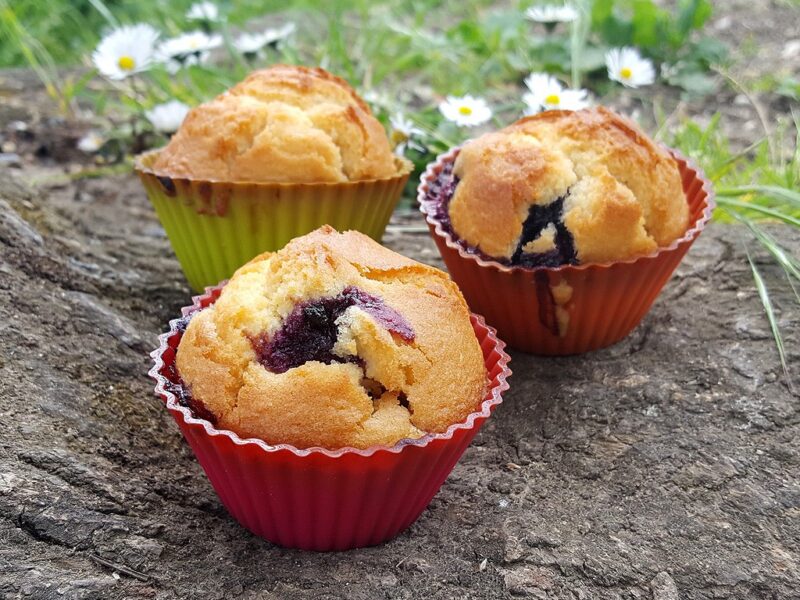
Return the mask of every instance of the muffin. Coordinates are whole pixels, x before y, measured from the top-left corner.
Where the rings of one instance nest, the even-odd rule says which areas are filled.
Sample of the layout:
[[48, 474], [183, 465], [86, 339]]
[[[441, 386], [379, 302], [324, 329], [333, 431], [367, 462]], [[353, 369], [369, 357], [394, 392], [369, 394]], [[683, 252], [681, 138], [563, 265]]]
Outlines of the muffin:
[[[510, 371], [504, 345], [481, 317], [471, 314], [469, 331], [461, 331], [464, 307], [450, 282], [442, 274], [377, 247], [356, 233], [339, 235], [327, 229], [312, 235], [323, 243], [299, 242], [285, 262], [270, 255], [242, 269], [248, 272], [233, 281], [239, 301], [225, 300], [232, 325], [210, 312], [228, 288], [225, 284], [211, 287], [182, 309], [182, 318], [172, 320], [153, 356], [155, 388], [204, 470], [224, 506], [236, 520], [253, 533], [281, 546], [319, 551], [340, 550], [380, 544], [409, 527], [426, 508], [484, 422], [501, 403]], [[287, 392], [267, 388], [263, 397], [246, 399], [258, 408], [253, 418], [244, 419], [253, 428], [262, 429], [259, 419], [277, 403], [294, 413], [308, 407], [311, 417], [282, 417], [279, 433], [319, 443], [324, 436], [333, 447], [355, 439], [392, 439], [443, 426], [473, 402], [464, 399], [483, 389], [472, 413], [439, 432], [401, 439], [395, 444], [331, 449], [267, 443], [260, 438], [244, 438], [220, 426], [217, 417], [192, 398], [201, 395], [211, 408], [220, 405], [211, 395], [219, 393], [230, 402], [231, 391], [218, 388], [223, 380], [236, 389], [243, 369], [263, 379], [297, 378], [298, 387]], [[283, 346], [289, 336], [275, 335], [265, 340], [258, 330], [255, 345], [239, 325], [257, 313], [265, 327], [280, 313], [285, 315], [281, 325], [271, 325], [297, 335], [308, 319], [322, 325], [310, 336], [296, 336], [301, 343]], [[341, 380], [341, 409], [330, 415], [331, 424], [320, 420]], [[266, 281], [281, 279], [283, 292], [274, 294], [252, 284], [261, 272]], [[199, 385], [189, 389], [175, 365], [179, 351], [185, 375], [188, 369]], [[219, 342], [200, 341], [208, 335], [230, 335], [234, 341], [226, 351]], [[309, 350], [309, 339], [325, 341], [313, 347], [314, 360], [293, 368]], [[367, 412], [367, 428], [352, 427], [357, 412]], [[458, 335], [445, 340], [433, 330], [441, 326]], [[330, 318], [352, 303], [338, 318], [335, 343]], [[210, 372], [185, 364], [190, 353]], [[263, 354], [277, 374], [253, 362]], [[474, 366], [473, 337], [477, 342], [482, 362]], [[233, 421], [231, 407], [221, 403], [220, 414]], [[334, 273], [343, 277], [333, 289], [326, 289]], [[372, 402], [373, 410], [363, 411], [364, 392]], [[183, 338], [191, 328], [195, 339], [183, 346]], [[314, 260], [296, 265], [299, 252]], [[201, 345], [214, 349], [205, 357], [198, 351]], [[362, 391], [355, 387], [352, 375], [361, 377]], [[459, 373], [466, 382], [454, 382], [451, 373]], [[481, 370], [486, 376], [480, 385], [474, 377]], [[453, 393], [454, 403], [436, 398]], [[295, 294], [304, 309], [291, 306]], [[316, 297], [311, 288], [333, 296]], [[446, 370], [441, 361], [457, 360]], [[298, 278], [290, 273], [293, 266], [303, 275]], [[418, 302], [432, 310], [426, 316]], [[417, 349], [428, 353], [422, 361]], [[412, 415], [410, 398], [417, 404]], [[457, 348], [466, 356], [453, 356]], [[245, 360], [238, 353], [252, 353]], [[323, 407], [313, 406], [321, 398]]]
[[675, 152], [653, 142], [633, 123], [603, 107], [578, 111], [549, 111], [521, 120], [504, 129], [480, 137], [439, 157], [426, 171], [417, 192], [420, 206], [450, 274], [464, 293], [471, 309], [484, 315], [513, 348], [540, 354], [575, 354], [608, 346], [624, 338], [643, 318], [660, 291], [710, 217], [713, 206], [712, 187], [699, 170]]
[[241, 181], [287, 183], [331, 183], [386, 178], [396, 174], [397, 168], [386, 132], [365, 103], [344, 80], [318, 68], [279, 65], [251, 73], [247, 78], [213, 100], [191, 110], [178, 131], [154, 162], [154, 170], [173, 177], [222, 181]]
[[398, 255], [357, 232], [338, 233], [328, 226], [294, 240], [279, 252], [262, 254], [235, 272], [215, 304], [192, 318], [178, 347], [176, 365], [193, 404], [218, 427], [274, 444], [289, 444], [298, 448], [366, 448], [442, 432], [476, 410], [485, 393], [486, 379], [483, 356], [471, 324], [468, 308], [456, 285], [443, 272]]
[[466, 245], [503, 264], [531, 267], [616, 261], [649, 254], [681, 237], [688, 225], [688, 209], [677, 164], [671, 155], [651, 141], [635, 124], [604, 108], [576, 111], [549, 111], [523, 119], [500, 131], [487, 134], [464, 145], [452, 168], [454, 190], [446, 208], [454, 234]]
[[414, 165], [393, 154], [385, 131], [364, 102], [345, 81], [319, 68], [280, 65], [255, 72], [216, 98], [191, 110], [166, 147], [137, 156], [136, 169], [192, 288], [197, 291], [230, 277], [236, 269], [261, 252], [278, 250], [292, 239], [328, 224], [342, 230], [356, 229], [379, 241]]

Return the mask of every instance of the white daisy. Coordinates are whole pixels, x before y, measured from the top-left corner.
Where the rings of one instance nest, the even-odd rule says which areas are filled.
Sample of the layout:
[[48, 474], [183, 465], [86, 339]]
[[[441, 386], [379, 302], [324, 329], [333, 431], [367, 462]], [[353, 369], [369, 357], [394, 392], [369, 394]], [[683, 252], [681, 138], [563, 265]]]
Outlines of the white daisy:
[[129, 26], [123, 26], [113, 31], [102, 39], [93, 53], [92, 58], [94, 65], [102, 75], [113, 80], [121, 80], [131, 75], [148, 69], [154, 60], [155, 46], [159, 36], [159, 32], [149, 25], [143, 24]]
[[79, 150], [85, 153], [93, 153], [99, 150], [103, 146], [106, 141], [104, 137], [99, 133], [97, 131], [91, 130], [79, 139], [76, 145]]
[[168, 133], [172, 133], [177, 131], [190, 109], [190, 107], [184, 103], [177, 100], [173, 100], [168, 102], [154, 106], [151, 110], [145, 112], [146, 117], [157, 131]]
[[175, 73], [182, 67], [204, 63], [208, 59], [211, 50], [222, 45], [222, 37], [218, 35], [209, 35], [201, 31], [192, 31], [167, 40], [160, 44], [157, 51], [158, 59], [163, 62], [170, 73]]
[[642, 57], [637, 49], [629, 47], [615, 48], [608, 51], [605, 58], [609, 78], [619, 82], [628, 87], [636, 88], [641, 86], [654, 84], [655, 78], [655, 69], [651, 60]]
[[206, 63], [210, 55], [210, 52], [202, 52], [200, 53], [174, 58], [169, 58], [161, 57], [161, 61], [163, 62], [165, 68], [169, 73], [174, 75], [181, 69], [194, 65], [198, 65]]
[[186, 13], [186, 17], [191, 20], [197, 20], [211, 22], [217, 21], [219, 18], [219, 8], [212, 2], [204, 1], [193, 4]]
[[563, 87], [561, 83], [553, 76], [549, 74], [541, 72], [532, 72], [524, 79], [524, 83], [528, 89], [532, 92], [539, 94], [541, 89], [548, 92], [552, 90], [560, 91]]
[[561, 22], [571, 22], [576, 20], [579, 16], [578, 12], [572, 5], [567, 4], [563, 5], [548, 5], [536, 6], [528, 8], [524, 15], [530, 20], [548, 25], [554, 25]]
[[470, 95], [466, 95], [462, 97], [447, 96], [446, 100], [439, 105], [439, 110], [446, 119], [455, 123], [460, 126], [470, 127], [480, 125], [488, 121], [492, 116], [492, 111], [484, 99], [480, 98], [476, 98]]
[[266, 45], [273, 45], [276, 47], [283, 41], [295, 32], [296, 26], [294, 22], [289, 22], [278, 28], [274, 29], [268, 29], [264, 31], [263, 35], [266, 40]]
[[259, 33], [242, 33], [234, 40], [233, 44], [235, 49], [242, 54], [247, 55], [254, 55], [261, 51], [261, 49], [266, 45], [263, 34]]
[[419, 152], [424, 152], [425, 148], [416, 142], [413, 138], [424, 136], [424, 131], [414, 126], [414, 124], [410, 119], [406, 119], [402, 112], [390, 117], [390, 122], [392, 129], [390, 140], [394, 145], [394, 152], [399, 156], [403, 156], [407, 148], [413, 149]]
[[373, 89], [370, 89], [362, 94], [362, 98], [374, 108], [382, 108], [389, 103], [388, 99], [384, 94]]
[[295, 29], [294, 23], [289, 23], [277, 29], [268, 29], [261, 33], [242, 33], [234, 42], [234, 47], [242, 54], [249, 56], [258, 54], [265, 46], [270, 45], [277, 46], [283, 40], [293, 33]]
[[522, 96], [526, 106], [525, 115], [535, 114], [544, 110], [579, 110], [588, 106], [588, 92], [583, 89], [566, 89], [554, 76], [544, 73], [531, 73], [524, 81], [530, 91]]
[[222, 37], [219, 35], [210, 35], [202, 31], [192, 31], [164, 41], [159, 47], [159, 54], [171, 58], [191, 55], [209, 51], [222, 45]]

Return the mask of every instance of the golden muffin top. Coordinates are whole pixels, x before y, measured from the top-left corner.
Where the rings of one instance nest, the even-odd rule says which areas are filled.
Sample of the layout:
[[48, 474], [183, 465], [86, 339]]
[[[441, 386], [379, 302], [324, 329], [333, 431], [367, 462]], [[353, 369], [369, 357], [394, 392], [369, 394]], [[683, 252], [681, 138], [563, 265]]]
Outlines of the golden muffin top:
[[443, 272], [396, 254], [358, 232], [339, 233], [327, 226], [294, 240], [279, 252], [263, 254], [237, 270], [216, 302], [192, 318], [180, 343], [176, 360], [178, 371], [195, 404], [214, 415], [217, 425], [246, 437], [258, 437], [272, 444], [287, 443], [296, 447], [363, 448], [422, 436], [428, 432], [441, 432], [479, 408], [487, 382], [481, 350], [471, 325], [469, 310], [457, 286]]
[[178, 131], [155, 160], [154, 171], [173, 177], [227, 181], [297, 183], [341, 182], [391, 177], [398, 172], [385, 130], [364, 102], [345, 81], [319, 68], [279, 65], [251, 73], [246, 79], [218, 97], [191, 110]]
[[482, 136], [466, 144], [457, 156], [452, 172], [458, 180], [448, 208], [453, 231], [466, 244], [507, 263], [533, 267], [622, 260], [650, 253], [682, 236], [688, 225], [688, 209], [677, 164], [667, 151], [652, 141], [632, 122], [607, 109], [601, 107], [576, 111], [548, 111], [523, 119], [499, 131]]

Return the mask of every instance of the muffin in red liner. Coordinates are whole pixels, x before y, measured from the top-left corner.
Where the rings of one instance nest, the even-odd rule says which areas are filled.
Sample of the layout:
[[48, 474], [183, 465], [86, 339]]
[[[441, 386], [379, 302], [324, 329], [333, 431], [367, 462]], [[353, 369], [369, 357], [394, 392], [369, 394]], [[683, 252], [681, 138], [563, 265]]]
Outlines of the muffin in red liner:
[[460, 242], [451, 227], [443, 202], [449, 200], [442, 189], [443, 179], [449, 176], [461, 148], [457, 147], [439, 156], [427, 169], [418, 188], [418, 200], [421, 212], [425, 215], [430, 231], [451, 276], [460, 288], [472, 311], [482, 314], [511, 348], [542, 355], [565, 355], [581, 353], [612, 345], [627, 336], [641, 321], [689, 248], [708, 222], [715, 206], [711, 183], [697, 166], [674, 150], [669, 150], [677, 163], [689, 212], [689, 226], [685, 233], [670, 244], [649, 254], [626, 260], [601, 263], [567, 264], [554, 267], [508, 266], [484, 256]]
[[320, 551], [341, 550], [378, 544], [395, 536], [411, 525], [427, 506], [483, 423], [500, 403], [511, 373], [504, 344], [480, 316], [472, 315], [471, 322], [481, 348], [487, 373], [487, 390], [479, 409], [441, 433], [429, 434], [415, 440], [403, 440], [392, 446], [376, 446], [365, 449], [345, 448], [334, 450], [316, 447], [301, 450], [286, 444], [270, 445], [259, 439], [242, 439], [234, 432], [218, 429], [188, 407], [175, 363], [177, 348], [191, 315], [215, 303], [225, 283], [193, 298], [193, 304], [182, 309], [183, 318], [170, 321], [170, 331], [160, 336], [160, 347], [151, 354], [155, 364], [148, 374], [156, 380], [156, 391], [179, 426], [224, 505], [234, 518], [253, 533], [281, 546]]

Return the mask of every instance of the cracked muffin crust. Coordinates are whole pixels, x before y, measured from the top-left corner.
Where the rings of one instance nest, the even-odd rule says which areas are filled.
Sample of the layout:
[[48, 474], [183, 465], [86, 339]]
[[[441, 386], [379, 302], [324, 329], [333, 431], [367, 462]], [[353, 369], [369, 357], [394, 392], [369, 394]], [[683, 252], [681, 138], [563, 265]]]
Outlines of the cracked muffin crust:
[[273, 444], [286, 443], [301, 448], [317, 446], [333, 449], [350, 446], [364, 448], [443, 431], [478, 408], [487, 382], [482, 354], [470, 322], [470, 314], [459, 290], [445, 273], [396, 254], [357, 232], [338, 233], [328, 226], [292, 241], [279, 252], [262, 254], [238, 270], [225, 287], [218, 301], [192, 318], [180, 343], [175, 363], [193, 403], [210, 413], [217, 425], [247, 437], [257, 437]]
[[454, 234], [472, 250], [506, 264], [534, 267], [623, 260], [647, 254], [671, 243], [687, 230], [688, 210], [676, 161], [663, 149], [647, 137], [634, 123], [602, 107], [578, 111], [548, 111], [523, 119], [502, 130], [482, 136], [466, 144], [457, 157], [451, 172], [443, 172], [439, 184], [445, 195], [443, 208]]
[[244, 80], [216, 98], [191, 110], [178, 131], [160, 154], [153, 167], [155, 171], [174, 177], [228, 181], [295, 183], [345, 182], [392, 177], [398, 172], [386, 133], [365, 103], [345, 81], [319, 68], [278, 65], [270, 68], [253, 72]]

